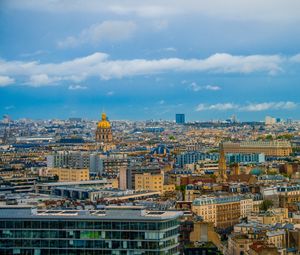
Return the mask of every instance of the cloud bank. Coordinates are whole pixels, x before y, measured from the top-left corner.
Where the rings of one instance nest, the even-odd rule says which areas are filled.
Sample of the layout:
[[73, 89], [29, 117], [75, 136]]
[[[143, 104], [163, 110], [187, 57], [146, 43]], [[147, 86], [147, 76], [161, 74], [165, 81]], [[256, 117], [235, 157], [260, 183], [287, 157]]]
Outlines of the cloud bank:
[[[145, 59], [119, 60], [110, 60], [108, 54], [97, 52], [88, 56], [58, 63], [41, 63], [37, 61], [30, 62], [20, 61], [10, 61], [0, 60], [0, 84], [3, 86], [10, 85], [15, 81], [19, 84], [38, 86], [53, 84], [65, 81], [80, 82], [92, 77], [98, 77], [105, 80], [143, 75], [148, 75], [161, 73], [182, 72], [200, 72], [230, 74], [232, 73], [247, 74], [258, 72], [266, 73], [272, 75], [282, 72], [284, 64], [288, 62], [295, 65], [299, 64], [294, 60], [298, 55], [290, 57], [286, 57], [279, 55], [251, 55], [247, 56], [239, 55], [232, 55], [224, 53], [218, 53], [203, 59], [166, 58], [149, 60]], [[217, 86], [210, 86], [205, 89], [218, 90]]]
[[249, 103], [245, 105], [241, 105], [232, 103], [220, 103], [207, 105], [205, 104], [200, 104], [196, 107], [196, 111], [206, 111], [213, 110], [222, 111], [233, 110], [249, 112], [256, 112], [270, 110], [288, 110], [293, 109], [297, 107], [297, 103], [289, 101], [283, 102], [285, 101], [281, 101], [279, 102], [273, 102], [253, 103]]

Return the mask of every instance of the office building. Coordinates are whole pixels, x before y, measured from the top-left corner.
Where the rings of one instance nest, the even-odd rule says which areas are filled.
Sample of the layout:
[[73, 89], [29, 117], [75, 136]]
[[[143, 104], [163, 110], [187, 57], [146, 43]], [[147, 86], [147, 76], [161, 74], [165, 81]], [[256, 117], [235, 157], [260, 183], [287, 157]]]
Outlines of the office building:
[[144, 254], [155, 255], [174, 255], [179, 254], [178, 248], [179, 218], [182, 214], [181, 212], [167, 211], [148, 211], [141, 207], [119, 207], [111, 206], [101, 210], [47, 210], [39, 211], [35, 208], [27, 207], [6, 206], [0, 208], [0, 254], [5, 255], [11, 254], [58, 255], [66, 254], [73, 255], [77, 254], [86, 255], [105, 254], [110, 255], [140, 255]]
[[185, 114], [176, 114], [175, 117], [176, 123], [179, 124], [185, 124]]

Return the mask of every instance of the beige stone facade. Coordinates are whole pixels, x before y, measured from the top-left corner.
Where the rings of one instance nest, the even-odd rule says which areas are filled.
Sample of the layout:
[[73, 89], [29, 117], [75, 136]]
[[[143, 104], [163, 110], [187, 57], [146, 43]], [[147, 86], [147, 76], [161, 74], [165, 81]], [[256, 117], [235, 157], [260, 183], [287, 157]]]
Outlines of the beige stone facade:
[[142, 174], [136, 174], [135, 177], [135, 190], [146, 190], [159, 191], [163, 191], [163, 174], [158, 174], [144, 173]]
[[247, 141], [238, 143], [229, 142], [225, 142], [224, 141], [223, 146], [225, 153], [263, 153], [267, 156], [278, 156], [278, 157], [291, 155], [290, 154], [292, 153], [292, 148], [290, 142], [284, 141], [272, 141], [268, 142], [264, 141]]
[[70, 182], [85, 181], [89, 180], [89, 169], [80, 169], [62, 168], [50, 168], [52, 169], [48, 169], [48, 175], [55, 176], [55, 175], [58, 176], [60, 182]]

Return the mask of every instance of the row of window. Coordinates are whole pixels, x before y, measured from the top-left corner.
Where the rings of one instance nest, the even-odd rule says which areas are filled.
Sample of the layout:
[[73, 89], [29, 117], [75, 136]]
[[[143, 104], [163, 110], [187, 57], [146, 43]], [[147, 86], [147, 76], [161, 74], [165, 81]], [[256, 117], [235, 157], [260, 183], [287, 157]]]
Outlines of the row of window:
[[130, 241], [104, 240], [56, 240], [50, 239], [52, 240], [42, 239], [14, 239], [0, 240], [0, 248], [20, 247], [24, 248], [28, 247], [37, 248], [72, 248], [93, 248], [98, 249], [96, 248], [109, 249], [125, 249], [148, 250], [156, 250], [163, 249], [168, 247], [173, 246], [178, 243], [176, 238], [174, 238], [163, 242], [163, 241]]
[[177, 226], [179, 224], [177, 220], [173, 220], [162, 222], [122, 222], [100, 221], [86, 221], [82, 220], [78, 221], [69, 221], [55, 220], [41, 221], [37, 220], [29, 221], [21, 221], [16, 220], [12, 221], [0, 221], [0, 229], [6, 229], [4, 228], [11, 229], [15, 228], [18, 229], [88, 229], [103, 230], [107, 229], [116, 230], [161, 230], [166, 229]]
[[119, 250], [89, 249], [91, 250], [85, 249], [79, 249], [79, 250], [75, 248], [71, 249], [31, 249], [9, 248], [5, 249], [5, 248], [1, 249], [0, 247], [0, 254], [3, 255], [9, 255], [13, 254], [20, 255], [34, 255], [32, 254], [39, 255], [173, 255], [178, 254], [178, 249], [176, 246], [175, 248], [169, 249], [166, 251], [143, 251], [123, 250]]
[[178, 233], [178, 227], [165, 232], [158, 231], [152, 232], [154, 231], [143, 231], [139, 232], [123, 231], [105, 231], [75, 230], [46, 230], [48, 231], [40, 230], [0, 230], [0, 238], [4, 239], [7, 238], [26, 238], [39, 239], [43, 238], [60, 239], [93, 239], [97, 240], [102, 239], [111, 239], [134, 240], [161, 240], [172, 236], [176, 236]]

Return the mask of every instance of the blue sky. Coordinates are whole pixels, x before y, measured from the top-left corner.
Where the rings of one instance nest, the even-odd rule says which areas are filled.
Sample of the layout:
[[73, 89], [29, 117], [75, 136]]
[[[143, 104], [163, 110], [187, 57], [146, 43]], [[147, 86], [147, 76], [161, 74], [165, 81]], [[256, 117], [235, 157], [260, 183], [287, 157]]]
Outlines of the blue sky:
[[0, 115], [8, 114], [13, 118], [57, 118], [80, 117], [96, 119], [104, 109], [111, 119], [128, 119], [135, 120], [158, 119], [174, 119], [175, 113], [186, 113], [187, 120], [200, 120], [225, 119], [234, 114], [241, 120], [263, 120], [266, 115], [284, 118], [300, 119], [299, 109], [300, 97], [299, 75], [300, 65], [300, 2], [296, 0], [212, 0], [208, 1], [196, 0], [137, 1], [55, 0], [1, 0], [0, 8]]

